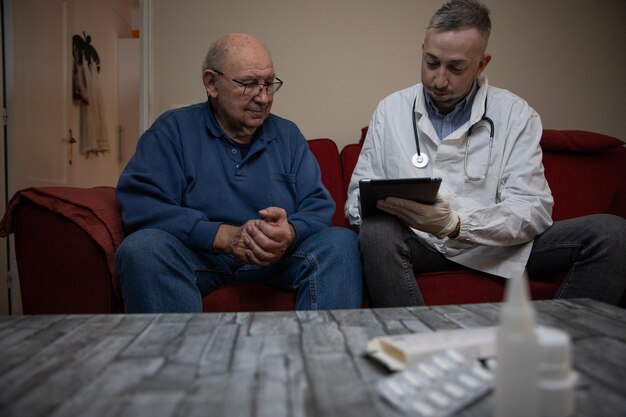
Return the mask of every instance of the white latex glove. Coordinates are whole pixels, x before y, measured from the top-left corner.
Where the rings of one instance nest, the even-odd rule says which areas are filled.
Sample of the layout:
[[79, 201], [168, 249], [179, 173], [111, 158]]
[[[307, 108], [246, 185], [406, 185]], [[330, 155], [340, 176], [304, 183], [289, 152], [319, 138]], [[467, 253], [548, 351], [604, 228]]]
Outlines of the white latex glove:
[[435, 203], [431, 205], [418, 203], [410, 200], [392, 197], [388, 197], [377, 201], [377, 208], [397, 217], [407, 225], [415, 229], [432, 234], [440, 239], [449, 235], [456, 229], [459, 223], [459, 217], [456, 211], [452, 210], [447, 200], [439, 194]]

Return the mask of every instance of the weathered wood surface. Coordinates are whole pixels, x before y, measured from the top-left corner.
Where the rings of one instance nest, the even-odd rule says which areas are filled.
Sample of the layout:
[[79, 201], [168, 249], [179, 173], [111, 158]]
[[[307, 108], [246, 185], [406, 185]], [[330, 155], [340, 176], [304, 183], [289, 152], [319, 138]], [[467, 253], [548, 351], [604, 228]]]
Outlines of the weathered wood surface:
[[[395, 416], [399, 415], [377, 396], [373, 385], [388, 372], [364, 355], [367, 341], [376, 336], [490, 325], [497, 324], [499, 304], [469, 305], [410, 308], [346, 310], [341, 311], [134, 315], [0, 316], [0, 416], [104, 416], [162, 417], [177, 416], [359, 416]], [[538, 323], [564, 329], [573, 337], [575, 369], [580, 374], [576, 416], [626, 417], [626, 310], [587, 300], [534, 301]], [[491, 415], [491, 397], [487, 397], [458, 415], [467, 417]]]

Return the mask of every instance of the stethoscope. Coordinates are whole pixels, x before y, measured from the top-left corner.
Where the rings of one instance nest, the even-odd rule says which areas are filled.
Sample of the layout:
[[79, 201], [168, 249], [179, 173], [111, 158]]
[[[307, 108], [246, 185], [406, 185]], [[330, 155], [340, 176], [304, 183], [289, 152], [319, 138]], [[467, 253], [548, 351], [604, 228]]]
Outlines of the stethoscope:
[[[485, 179], [489, 171], [489, 167], [491, 158], [494, 139], [495, 128], [492, 119], [486, 116], [487, 101], [485, 98], [485, 105], [483, 114], [480, 120], [472, 125], [469, 129], [465, 148], [464, 165], [464, 173], [468, 180], [473, 181], [480, 181]], [[483, 121], [486, 121], [489, 125], [490, 130], [488, 155], [486, 167], [484, 172], [481, 176], [477, 177], [469, 175], [467, 168], [468, 160], [468, 153], [472, 132], [477, 125]], [[423, 168], [427, 166], [429, 159], [427, 155], [421, 153], [420, 149], [415, 112], [417, 98], [413, 102], [412, 117], [413, 127], [417, 153], [413, 155], [411, 159], [412, 164], [417, 168]]]

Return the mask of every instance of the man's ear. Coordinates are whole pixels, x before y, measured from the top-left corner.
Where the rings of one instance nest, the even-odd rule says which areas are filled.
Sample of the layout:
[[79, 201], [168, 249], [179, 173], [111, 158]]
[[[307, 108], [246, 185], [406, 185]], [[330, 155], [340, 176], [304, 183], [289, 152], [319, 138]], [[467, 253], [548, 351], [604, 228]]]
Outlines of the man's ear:
[[479, 65], [476, 76], [480, 76], [491, 60], [492, 56], [489, 54], [484, 54], [479, 63]]
[[217, 78], [217, 73], [209, 69], [208, 69], [203, 72], [203, 83], [208, 96], [215, 98], [217, 95], [217, 90], [216, 86]]

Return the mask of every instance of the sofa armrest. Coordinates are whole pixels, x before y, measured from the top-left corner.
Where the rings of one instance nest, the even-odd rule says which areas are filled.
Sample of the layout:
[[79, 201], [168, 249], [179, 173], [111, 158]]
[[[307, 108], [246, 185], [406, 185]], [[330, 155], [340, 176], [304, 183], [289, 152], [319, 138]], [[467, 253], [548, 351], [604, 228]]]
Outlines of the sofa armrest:
[[107, 265], [107, 259], [102, 249], [82, 227], [62, 215], [42, 206], [26, 200], [13, 211], [13, 226], [15, 237], [15, 248], [23, 314], [102, 314], [123, 311], [121, 299], [113, 291], [111, 274]]
[[121, 293], [119, 287], [114, 258], [116, 249], [124, 238], [124, 233], [118, 204], [115, 198], [113, 187], [80, 188], [76, 187], [43, 187], [25, 189], [17, 192], [10, 201], [5, 215], [0, 224], [0, 238], [14, 232], [19, 233], [15, 227], [14, 216], [23, 204], [27, 203], [38, 206], [58, 215], [75, 224], [85, 232], [101, 249], [106, 261], [107, 268], [111, 277], [111, 284], [117, 295]]

